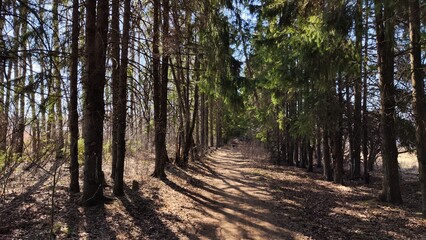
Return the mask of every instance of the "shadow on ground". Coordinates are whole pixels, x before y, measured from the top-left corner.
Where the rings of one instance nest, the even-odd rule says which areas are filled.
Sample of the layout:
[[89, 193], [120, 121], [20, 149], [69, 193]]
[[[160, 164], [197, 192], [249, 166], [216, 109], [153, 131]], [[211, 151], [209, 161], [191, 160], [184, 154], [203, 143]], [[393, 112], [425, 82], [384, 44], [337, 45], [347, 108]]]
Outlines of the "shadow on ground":
[[[403, 193], [406, 198], [406, 204], [402, 206], [396, 206], [378, 202], [374, 199], [374, 193], [378, 191], [372, 186], [340, 186], [322, 180], [320, 174], [308, 173], [303, 169], [292, 167], [274, 167], [273, 171], [257, 166], [233, 149], [221, 149], [201, 161], [193, 163], [189, 169], [185, 171], [175, 168], [169, 170], [170, 174], [186, 180], [193, 188], [184, 188], [169, 181], [167, 185], [196, 202], [198, 215], [232, 223], [233, 227], [241, 227], [236, 231], [240, 239], [257, 239], [251, 235], [253, 232], [263, 234], [271, 239], [293, 239], [299, 237], [318, 239], [419, 239], [426, 231], [426, 222], [418, 217], [414, 212], [419, 211], [419, 202], [416, 198], [415, 189], [419, 189], [415, 183], [407, 183]], [[199, 224], [199, 236], [205, 239], [227, 239], [217, 230], [219, 222]]]

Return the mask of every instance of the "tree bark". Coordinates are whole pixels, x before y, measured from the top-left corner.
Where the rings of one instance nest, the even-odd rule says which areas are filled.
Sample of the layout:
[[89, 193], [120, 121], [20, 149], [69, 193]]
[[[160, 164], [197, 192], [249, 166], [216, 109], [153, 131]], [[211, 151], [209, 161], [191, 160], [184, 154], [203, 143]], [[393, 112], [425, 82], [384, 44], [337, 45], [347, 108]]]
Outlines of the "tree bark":
[[70, 192], [76, 193], [80, 191], [79, 182], [79, 174], [78, 151], [78, 140], [79, 136], [78, 121], [78, 77], [78, 56], [79, 26], [79, 0], [73, 0], [73, 4], [72, 23], [72, 32], [71, 55], [70, 84], [70, 94], [69, 117], [70, 145]]
[[317, 123], [316, 130], [316, 155], [317, 165], [316, 163], [317, 168], [323, 167], [322, 166], [322, 156], [321, 145], [321, 141], [322, 137], [321, 136], [321, 129], [319, 125]]
[[384, 174], [382, 190], [379, 196], [380, 200], [398, 204], [402, 203], [399, 181], [399, 173], [397, 157], [397, 150], [396, 143], [394, 118], [395, 114], [395, 98], [394, 75], [394, 49], [393, 45], [394, 41], [394, 2], [389, 0], [379, 1], [375, 0], [376, 20], [376, 26], [379, 76], [379, 85], [381, 96], [381, 107], [380, 111], [381, 119], [380, 129], [381, 135], [381, 153], [382, 157]]
[[61, 86], [62, 88], [61, 80], [62, 82], [61, 71], [61, 64], [59, 58], [60, 47], [59, 32], [59, 13], [58, 15], [59, 0], [53, 0], [53, 6], [52, 10], [53, 14], [53, 23], [54, 41], [54, 50], [53, 65], [54, 69], [53, 74], [54, 79], [55, 97], [54, 97], [56, 108], [55, 115], [56, 113], [56, 126], [55, 124], [56, 132], [55, 146], [56, 150], [56, 159], [62, 159], [64, 154], [63, 152], [64, 146], [63, 120], [62, 107], [62, 93]]
[[331, 165], [330, 147], [329, 144], [329, 133], [327, 129], [324, 129], [323, 132], [323, 141], [324, 159], [324, 176], [327, 181], [333, 181], [333, 175]]
[[119, 93], [120, 71], [120, 41], [119, 37], [120, 31], [119, 27], [120, 21], [119, 5], [120, 1], [118, 0], [112, 0], [112, 8], [111, 31], [110, 33], [111, 37], [111, 47], [112, 69], [111, 77], [112, 81], [111, 85], [112, 91], [112, 131], [111, 154], [112, 158], [111, 167], [111, 178], [114, 179], [115, 177], [117, 158], [117, 139], [118, 117], [118, 112], [119, 110], [118, 105]]
[[419, 163], [419, 175], [422, 197], [422, 211], [423, 217], [426, 217], [426, 150], [426, 101], [424, 89], [424, 80], [421, 55], [421, 42], [420, 44], [421, 37], [420, 26], [421, 28], [420, 19], [420, 5], [419, 0], [409, 0], [409, 24], [411, 48], [410, 56], [411, 64], [411, 79], [413, 87], [412, 93], [414, 114], [416, 126], [416, 143], [417, 159]]
[[214, 113], [213, 109], [214, 103], [214, 99], [212, 95], [209, 95], [209, 110], [210, 118], [209, 122], [210, 126], [210, 131], [209, 135], [210, 141], [210, 146], [213, 147], [214, 147], [214, 136], [213, 132], [214, 128]]
[[167, 119], [167, 94], [168, 72], [168, 63], [169, 59], [168, 52], [168, 46], [167, 42], [169, 33], [169, 0], [163, 0], [163, 23], [162, 30], [163, 34], [162, 38], [163, 52], [161, 70], [161, 79], [160, 76], [160, 56], [158, 44], [159, 40], [159, 28], [160, 24], [159, 17], [160, 5], [161, 5], [159, 0], [154, 0], [154, 22], [153, 27], [154, 31], [153, 46], [153, 64], [154, 86], [154, 110], [155, 132], [155, 169], [152, 176], [162, 179], [167, 178], [164, 170], [165, 165], [168, 160], [166, 145]]
[[117, 154], [115, 179], [114, 184], [113, 191], [116, 196], [120, 196], [124, 195], [123, 183], [126, 146], [125, 135], [126, 137], [126, 127], [127, 105], [127, 79], [128, 57], [129, 38], [130, 26], [130, 0], [125, 0], [124, 3], [123, 29], [121, 58], [120, 71], [119, 95], [118, 104], [118, 111], [117, 142]]
[[310, 172], [313, 172], [313, 167], [314, 163], [313, 158], [314, 147], [313, 146], [315, 145], [311, 145], [311, 144], [308, 140], [308, 146], [307, 144], [308, 152], [308, 161], [309, 159], [308, 166], [308, 170], [306, 171]]
[[301, 154], [300, 153], [301, 157], [300, 166], [302, 168], [306, 168], [307, 162], [308, 162], [307, 147], [307, 142], [305, 137], [303, 137], [300, 148]]
[[368, 113], [367, 106], [368, 84], [368, 75], [367, 71], [368, 71], [367, 61], [368, 61], [366, 57], [368, 53], [368, 23], [370, 7], [369, 6], [369, 0], [365, 0], [366, 11], [365, 15], [364, 38], [364, 47], [363, 70], [363, 94], [362, 99], [363, 103], [362, 104], [362, 132], [363, 130], [362, 139], [362, 150], [364, 165], [363, 163], [364, 177], [364, 181], [367, 185], [370, 181], [369, 171], [368, 156]]
[[[18, 82], [18, 87], [19, 109], [18, 118], [17, 145], [16, 152], [18, 159], [22, 158], [24, 150], [24, 143], [25, 121], [25, 87], [27, 75], [27, 67], [26, 63], [27, 57], [27, 40], [23, 40], [21, 44], [21, 49], [22, 53], [21, 72], [20, 80]], [[28, 11], [26, 7], [21, 6], [20, 13], [20, 18], [22, 22], [21, 31], [21, 35], [26, 35], [28, 28], [27, 17]], [[26, 3], [26, 1], [23, 1], [24, 6]]]
[[[342, 139], [343, 133], [342, 114], [339, 110], [339, 112], [337, 116], [337, 128], [335, 129], [334, 136], [334, 142], [333, 146], [334, 150], [334, 182], [339, 184], [343, 184], [343, 144]], [[338, 83], [337, 81], [338, 89], [338, 93], [337, 93], [339, 101], [339, 105], [340, 109], [344, 109], [343, 96], [342, 90], [343, 86], [342, 87], [343, 83], [339, 72]]]
[[209, 110], [210, 112], [209, 103], [209, 98], [208, 94], [205, 94], [205, 111], [204, 116], [205, 114], [205, 120], [204, 124], [205, 130], [204, 129], [205, 135], [205, 153], [209, 148]]
[[206, 110], [205, 105], [205, 92], [201, 93], [200, 110], [200, 138], [201, 143], [200, 148], [201, 146], [200, 153], [203, 156], [205, 152], [206, 146], [205, 141], [206, 137], [205, 119], [206, 113], [205, 115]]
[[[84, 125], [85, 155], [83, 194], [82, 199], [84, 205], [89, 206], [103, 203], [103, 186], [104, 176], [102, 170], [103, 129], [103, 123], [105, 111], [104, 104], [105, 68], [107, 37], [109, 8], [107, 0], [86, 0], [86, 43], [87, 65], [87, 78], [84, 82], [85, 97], [84, 106]], [[95, 5], [98, 1], [98, 6]]]
[[[6, 85], [8, 81], [4, 81], [6, 80], [6, 59], [1, 58], [0, 61], [0, 154], [2, 154], [6, 152], [7, 146], [6, 142], [7, 130], [7, 114], [8, 110], [5, 105], [6, 101], [4, 100], [5, 94], [5, 85]], [[4, 26], [5, 22], [4, 16], [2, 15], [0, 10], [0, 32], [3, 33]], [[5, 49], [5, 40], [2, 33], [0, 37], [0, 49]], [[8, 91], [7, 88], [6, 91]]]
[[353, 178], [357, 178], [361, 176], [360, 167], [361, 136], [361, 110], [362, 88], [362, 62], [363, 64], [362, 55], [362, 0], [357, 0], [355, 19], [356, 50], [359, 56], [359, 65], [357, 73], [354, 84], [354, 104], [353, 127], [353, 147], [351, 150], [351, 158], [352, 162], [351, 177]]

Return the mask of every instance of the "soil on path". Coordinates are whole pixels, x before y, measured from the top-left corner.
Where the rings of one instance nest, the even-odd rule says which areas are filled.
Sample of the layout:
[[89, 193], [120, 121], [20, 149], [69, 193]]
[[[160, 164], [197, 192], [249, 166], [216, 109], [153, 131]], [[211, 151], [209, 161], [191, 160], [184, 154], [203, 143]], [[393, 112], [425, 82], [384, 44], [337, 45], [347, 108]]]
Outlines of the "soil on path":
[[294, 167], [270, 165], [265, 158], [254, 157], [259, 149], [250, 149], [242, 144], [241, 149], [227, 148], [220, 149], [207, 156], [203, 161], [196, 162], [187, 172], [191, 187], [176, 189], [197, 204], [186, 210], [186, 234], [191, 239], [360, 239], [425, 239], [426, 221], [420, 217], [420, 196], [418, 179], [405, 176], [401, 183], [404, 205], [400, 206], [378, 202], [375, 196], [381, 188], [380, 174], [374, 173], [372, 177], [373, 184], [365, 186], [362, 181], [346, 181], [346, 186], [324, 181], [320, 169], [315, 169], [316, 173], [307, 173], [306, 169]]
[[288, 230], [282, 227], [282, 220], [278, 215], [274, 213], [274, 198], [271, 194], [268, 183], [260, 180], [253, 170], [253, 161], [245, 158], [238, 149], [228, 148], [223, 148], [210, 155], [202, 162], [197, 163], [198, 173], [193, 178], [199, 190], [192, 194], [192, 199], [198, 203], [195, 208], [189, 211], [190, 218], [194, 220], [195, 225], [193, 231], [201, 239], [292, 239], [297, 238], [300, 234]]

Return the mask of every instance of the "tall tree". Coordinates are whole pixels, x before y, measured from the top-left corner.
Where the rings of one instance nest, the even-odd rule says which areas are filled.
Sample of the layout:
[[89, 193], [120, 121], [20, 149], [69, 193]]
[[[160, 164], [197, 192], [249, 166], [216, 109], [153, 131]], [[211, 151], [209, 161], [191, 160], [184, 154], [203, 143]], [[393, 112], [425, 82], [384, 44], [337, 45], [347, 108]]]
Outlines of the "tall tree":
[[412, 93], [413, 97], [413, 103], [416, 131], [416, 143], [417, 157], [419, 165], [419, 173], [422, 198], [422, 213], [425, 218], [426, 216], [426, 143], [426, 101], [424, 89], [425, 90], [421, 53], [420, 17], [420, 5], [419, 0], [409, 0], [409, 24], [411, 48], [410, 54], [411, 64], [411, 79], [413, 87]]
[[[25, 87], [27, 75], [27, 39], [23, 39], [20, 44], [20, 49], [22, 50], [20, 72], [21, 75], [17, 74], [14, 76], [17, 80], [16, 97], [18, 98], [19, 104], [14, 106], [20, 110], [17, 112], [18, 122], [16, 145], [15, 153], [16, 153], [18, 158], [21, 158], [23, 156], [24, 148], [25, 119]], [[26, 1], [23, 1], [20, 7], [20, 11], [21, 31], [20, 36], [27, 34], [28, 26], [27, 20], [27, 16], [28, 10], [26, 6]], [[15, 72], [17, 73], [19, 72], [17, 64], [16, 66]], [[19, 38], [18, 36], [15, 37]]]
[[370, 181], [369, 173], [368, 154], [368, 113], [367, 106], [368, 84], [368, 68], [367, 64], [368, 60], [367, 61], [368, 49], [368, 36], [369, 38], [368, 29], [368, 22], [370, 11], [370, 4], [369, 0], [365, 0], [365, 4], [366, 8], [365, 12], [364, 39], [364, 45], [363, 52], [364, 52], [362, 60], [363, 62], [363, 85], [362, 108], [362, 150], [364, 165], [363, 169], [364, 171], [364, 180], [367, 185]]
[[355, 47], [359, 58], [358, 61], [357, 75], [355, 76], [354, 89], [355, 96], [354, 99], [353, 129], [353, 145], [351, 151], [351, 178], [360, 177], [361, 173], [360, 174], [361, 167], [360, 167], [361, 133], [361, 111], [362, 89], [362, 65], [363, 61], [362, 57], [362, 35], [363, 31], [362, 18], [362, 13], [363, 5], [362, 0], [357, 0], [356, 6], [355, 21]]
[[56, 115], [55, 135], [56, 159], [63, 159], [64, 138], [63, 127], [62, 101], [62, 91], [61, 89], [62, 85], [61, 83], [62, 79], [61, 72], [60, 51], [60, 41], [59, 34], [60, 36], [59, 27], [59, 0], [54, 0], [52, 9], [53, 17], [53, 40], [54, 44], [53, 63], [53, 74], [54, 82], [53, 80], [54, 94], [54, 99], [56, 110], [54, 114]]
[[85, 144], [84, 143], [85, 151], [84, 178], [82, 201], [84, 205], [89, 206], [103, 203], [104, 198], [103, 193], [103, 186], [104, 176], [102, 170], [103, 127], [103, 123], [105, 111], [104, 100], [105, 72], [106, 68], [105, 64], [106, 56], [108, 21], [109, 11], [108, 0], [87, 0], [86, 5], [86, 48], [87, 64], [86, 69], [87, 73], [87, 77], [84, 82], [85, 99], [84, 104], [84, 128], [83, 128]]
[[78, 65], [79, 61], [78, 56], [78, 49], [79, 33], [80, 29], [79, 24], [79, 0], [73, 0], [72, 11], [72, 15], [71, 58], [70, 81], [70, 92], [69, 115], [70, 146], [70, 192], [80, 192], [79, 181], [79, 174], [78, 151], [78, 140], [79, 136], [78, 119], [79, 118], [78, 113]]
[[114, 180], [116, 171], [117, 153], [117, 139], [118, 117], [118, 101], [119, 95], [120, 61], [120, 31], [119, 27], [120, 21], [120, 12], [119, 14], [120, 0], [112, 0], [112, 12], [111, 29], [110, 33], [111, 37], [111, 47], [112, 69], [112, 73], [111, 77], [112, 79], [112, 108], [113, 106], [112, 115], [112, 136], [111, 151], [112, 161], [111, 172], [111, 176]]
[[166, 145], [167, 119], [167, 94], [168, 72], [168, 63], [169, 59], [168, 54], [167, 43], [169, 31], [169, 0], [162, 0], [163, 9], [162, 42], [163, 52], [161, 68], [161, 76], [160, 73], [160, 57], [159, 46], [160, 12], [161, 5], [160, 0], [154, 0], [153, 39], [153, 69], [154, 91], [154, 106], [155, 140], [155, 168], [152, 177], [165, 178], [166, 176], [164, 169], [165, 165], [168, 160]]
[[390, 0], [375, 0], [376, 30], [377, 40], [376, 38], [379, 75], [379, 85], [381, 97], [380, 103], [381, 107], [380, 112], [381, 155], [382, 155], [384, 177], [383, 182], [382, 191], [379, 196], [379, 200], [395, 203], [402, 203], [399, 180], [399, 170], [397, 158], [398, 153], [396, 145], [395, 128], [395, 98], [394, 75], [394, 46], [395, 2]]
[[124, 3], [123, 31], [122, 38], [121, 61], [120, 68], [119, 96], [118, 101], [118, 111], [117, 142], [117, 154], [115, 179], [113, 191], [115, 195], [119, 196], [124, 195], [123, 184], [124, 166], [126, 147], [126, 143], [125, 139], [126, 133], [127, 100], [127, 86], [128, 58], [129, 38], [130, 26], [130, 0], [125, 0]]
[[343, 90], [343, 82], [340, 72], [338, 77], [337, 84], [337, 89], [338, 87], [337, 93], [339, 105], [340, 108], [337, 114], [337, 125], [334, 134], [334, 141], [333, 145], [334, 151], [333, 150], [334, 160], [334, 182], [339, 184], [343, 184], [343, 164], [344, 152], [342, 144], [343, 129], [342, 122], [342, 117], [343, 117], [340, 109], [344, 108], [342, 88]]
[[[5, 94], [5, 90], [8, 91], [5, 87], [6, 83], [7, 83], [6, 78], [6, 59], [2, 58], [0, 60], [0, 155], [6, 152], [7, 145], [6, 141], [7, 137], [7, 126], [8, 110], [5, 105], [6, 101], [4, 100]], [[5, 18], [3, 14], [3, 8], [6, 9], [6, 3], [3, 3], [0, 8], [0, 33], [2, 33], [5, 25]], [[3, 34], [0, 34], [0, 48], [5, 49], [5, 40]]]

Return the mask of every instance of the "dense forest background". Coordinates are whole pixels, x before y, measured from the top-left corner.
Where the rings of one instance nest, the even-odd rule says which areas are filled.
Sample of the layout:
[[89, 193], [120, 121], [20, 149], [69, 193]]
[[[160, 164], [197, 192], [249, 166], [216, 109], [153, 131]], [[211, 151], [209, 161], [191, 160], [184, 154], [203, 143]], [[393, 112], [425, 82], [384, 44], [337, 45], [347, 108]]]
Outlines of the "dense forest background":
[[[426, 153], [425, 46], [426, 2], [418, 0], [397, 1], [385, 0], [328, 0], [306, 1], [278, 0], [206, 0], [202, 1], [132, 0], [2, 0], [0, 5], [0, 176], [2, 203], [5, 207], [16, 198], [13, 185], [28, 172], [44, 172], [50, 180], [51, 236], [57, 234], [54, 230], [57, 185], [66, 180], [66, 191], [78, 196], [78, 203], [85, 207], [101, 205], [125, 195], [128, 184], [138, 189], [141, 182], [129, 180], [131, 174], [150, 176], [168, 182], [167, 167], [186, 171], [220, 147], [256, 146], [265, 151], [265, 158], [278, 169], [282, 166], [295, 166], [308, 172], [320, 172], [325, 180], [344, 185], [381, 183], [381, 190], [373, 193], [380, 201], [395, 204], [405, 204], [400, 184], [404, 182], [398, 162], [398, 154], [408, 152], [417, 157], [416, 190], [409, 196], [418, 200], [415, 208], [426, 217]], [[147, 172], [129, 173], [129, 166], [139, 166], [147, 159], [154, 164]], [[112, 193], [104, 194], [104, 189], [111, 185]], [[0, 228], [0, 233], [10, 231]]]

